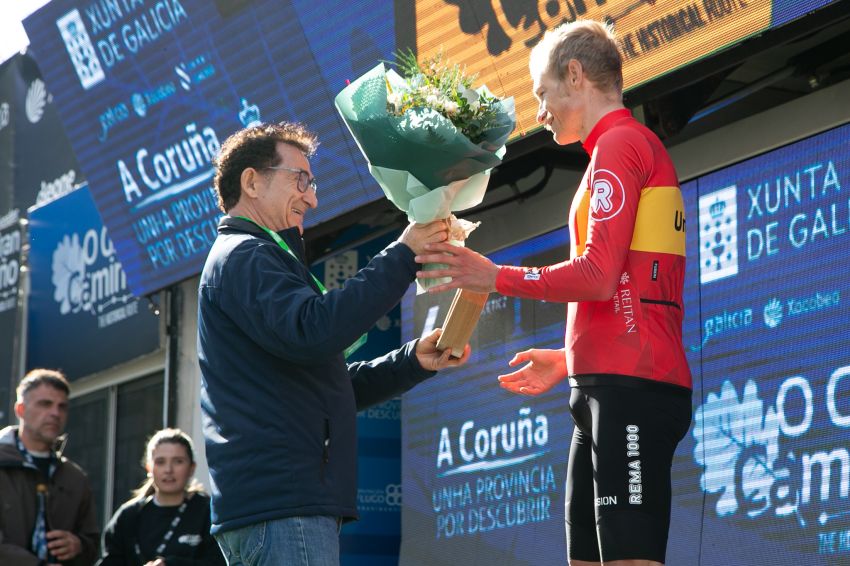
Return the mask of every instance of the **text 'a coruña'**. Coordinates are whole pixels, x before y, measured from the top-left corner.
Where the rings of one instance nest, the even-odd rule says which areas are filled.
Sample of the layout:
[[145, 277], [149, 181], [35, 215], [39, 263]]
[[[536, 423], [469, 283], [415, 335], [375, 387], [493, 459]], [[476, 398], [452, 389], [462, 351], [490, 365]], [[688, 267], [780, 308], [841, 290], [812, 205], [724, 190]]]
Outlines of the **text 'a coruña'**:
[[[544, 447], [548, 442], [548, 419], [544, 413], [531, 419], [531, 408], [523, 407], [518, 412], [519, 416], [518, 420], [475, 429], [475, 421], [469, 420], [463, 423], [457, 436], [457, 453], [461, 461], [470, 464], [500, 457], [505, 457], [519, 450]], [[454, 466], [456, 460], [448, 427], [443, 427], [440, 433], [436, 466], [439, 470], [443, 465]]]
[[118, 160], [117, 164], [125, 197], [126, 203], [133, 203], [135, 199], [144, 199], [152, 193], [167, 189], [173, 184], [185, 181], [199, 171], [208, 173], [213, 159], [221, 146], [214, 129], [208, 125], [198, 132], [195, 123], [190, 123], [185, 126], [186, 137], [173, 143], [162, 151], [151, 155], [147, 148], [142, 147], [135, 152], [135, 171], [142, 183], [143, 190], [124, 160]]

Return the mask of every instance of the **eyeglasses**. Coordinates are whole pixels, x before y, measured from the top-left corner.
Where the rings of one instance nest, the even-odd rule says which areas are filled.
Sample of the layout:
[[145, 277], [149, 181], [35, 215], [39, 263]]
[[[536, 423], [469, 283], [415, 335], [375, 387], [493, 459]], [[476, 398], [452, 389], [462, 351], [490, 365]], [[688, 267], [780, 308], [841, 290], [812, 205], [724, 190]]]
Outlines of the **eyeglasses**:
[[275, 170], [280, 170], [299, 173], [296, 186], [299, 192], [306, 193], [308, 187], [313, 190], [314, 195], [317, 191], [317, 182], [315, 177], [310, 177], [307, 171], [299, 168], [292, 168], [281, 166], [269, 166], [262, 169]]

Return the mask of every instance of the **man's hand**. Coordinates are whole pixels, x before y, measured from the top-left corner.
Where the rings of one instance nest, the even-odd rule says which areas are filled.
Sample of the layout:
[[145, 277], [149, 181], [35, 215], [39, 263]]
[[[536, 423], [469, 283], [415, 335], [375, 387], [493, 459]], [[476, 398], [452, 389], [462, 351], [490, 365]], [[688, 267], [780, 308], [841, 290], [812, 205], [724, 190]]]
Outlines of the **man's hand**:
[[167, 566], [165, 560], [162, 558], [156, 558], [156, 559], [148, 562], [143, 566]]
[[67, 561], [76, 557], [82, 550], [82, 544], [79, 538], [74, 534], [68, 531], [60, 530], [52, 530], [45, 533], [48, 541], [47, 548], [52, 556], [61, 561]]
[[409, 224], [398, 239], [398, 241], [407, 245], [416, 255], [425, 252], [425, 244], [443, 242], [448, 239], [448, 224], [446, 220], [437, 220], [427, 224], [413, 223]]
[[516, 354], [508, 364], [512, 367], [525, 362], [530, 362], [520, 369], [510, 374], [497, 376], [501, 387], [515, 393], [527, 395], [536, 395], [546, 392], [561, 381], [567, 376], [565, 352], [563, 349], [556, 350], [544, 349], [531, 349]]
[[423, 369], [434, 371], [438, 371], [447, 367], [452, 367], [465, 364], [471, 354], [471, 347], [467, 344], [464, 348], [463, 355], [459, 358], [451, 357], [451, 347], [441, 352], [436, 346], [443, 329], [438, 328], [434, 330], [426, 337], [421, 338], [417, 343], [415, 353], [418, 360]]
[[448, 264], [446, 268], [417, 272], [417, 278], [432, 278], [451, 277], [451, 282], [434, 286], [428, 289], [429, 293], [436, 293], [459, 288], [482, 293], [488, 293], [496, 290], [496, 283], [499, 267], [486, 257], [468, 248], [455, 246], [447, 243], [431, 243], [425, 246], [429, 253], [416, 255], [415, 261], [420, 264], [429, 263], [439, 263]]

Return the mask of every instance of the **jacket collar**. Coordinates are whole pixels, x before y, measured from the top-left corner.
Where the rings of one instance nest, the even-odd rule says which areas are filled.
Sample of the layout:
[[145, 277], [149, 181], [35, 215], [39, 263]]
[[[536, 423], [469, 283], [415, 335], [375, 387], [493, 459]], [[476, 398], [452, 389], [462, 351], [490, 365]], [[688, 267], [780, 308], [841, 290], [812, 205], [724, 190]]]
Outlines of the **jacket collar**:
[[[19, 426], [8, 426], [0, 430], [0, 466], [14, 461], [22, 464], [25, 460], [23, 456], [18, 449], [15, 437], [19, 430]], [[58, 438], [55, 446], [52, 452], [57, 462], [61, 462], [65, 460], [62, 454], [67, 440], [67, 434], [63, 434]]]
[[[220, 221], [218, 227], [219, 234], [247, 233], [257, 237], [274, 243], [271, 237], [263, 230], [253, 223], [233, 216], [225, 215]], [[299, 230], [297, 227], [292, 227], [277, 232], [297, 256], [302, 263], [306, 263], [306, 255], [304, 242]]]
[[0, 430], [0, 466], [19, 465], [23, 465], [24, 461], [24, 457], [20, 452], [17, 447], [15, 439], [15, 433], [19, 428], [16, 426], [8, 426]]

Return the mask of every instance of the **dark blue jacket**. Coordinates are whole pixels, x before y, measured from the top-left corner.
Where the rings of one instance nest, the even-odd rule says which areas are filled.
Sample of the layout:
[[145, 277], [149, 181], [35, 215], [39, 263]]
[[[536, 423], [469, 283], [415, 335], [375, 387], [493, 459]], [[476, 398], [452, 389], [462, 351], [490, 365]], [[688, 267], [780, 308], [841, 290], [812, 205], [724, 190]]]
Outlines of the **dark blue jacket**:
[[356, 411], [397, 396], [434, 373], [421, 368], [414, 354], [415, 341], [377, 360], [346, 365], [342, 352], [400, 300], [415, 277], [414, 253], [405, 245], [393, 242], [341, 288], [322, 295], [304, 264], [303, 242], [296, 227], [279, 233], [299, 259], [282, 250], [267, 234], [247, 221], [225, 216], [219, 226], [219, 234], [209, 254], [201, 276], [199, 294], [198, 351], [202, 377], [201, 404], [207, 457], [211, 479], [213, 534], [272, 519], [302, 515], [329, 515], [356, 519], [357, 467]]

